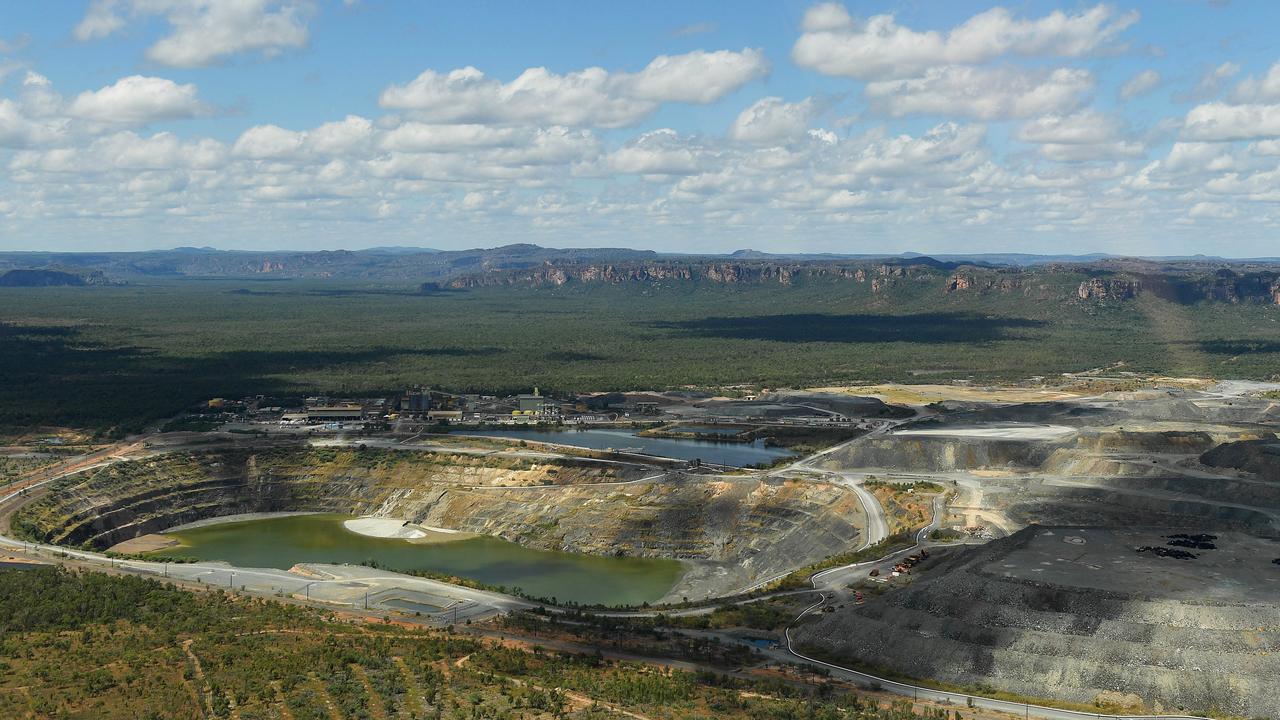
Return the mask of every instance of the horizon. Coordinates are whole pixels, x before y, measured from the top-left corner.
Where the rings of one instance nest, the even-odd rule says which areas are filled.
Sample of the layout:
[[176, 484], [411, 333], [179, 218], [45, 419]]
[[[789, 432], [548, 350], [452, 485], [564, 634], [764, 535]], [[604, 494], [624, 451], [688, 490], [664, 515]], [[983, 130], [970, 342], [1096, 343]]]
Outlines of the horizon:
[[1280, 224], [1280, 57], [1263, 29], [1280, 22], [1280, 7], [1272, 3], [1131, 1], [1081, 4], [964, 2], [922, 9], [909, 2], [758, 2], [730, 7], [496, 3], [479, 8], [365, 0], [249, 0], [236, 4], [86, 0], [49, 7], [9, 3], [0, 17], [0, 250], [125, 251], [200, 245], [264, 252], [403, 245], [447, 249], [499, 246], [514, 239], [552, 247], [648, 247], [660, 252], [726, 253], [747, 246], [771, 253], [1073, 254], [1151, 257], [1204, 255], [1266, 256]]
[[1014, 250], [949, 251], [929, 253], [915, 251], [846, 253], [804, 250], [773, 252], [750, 248], [740, 248], [721, 252], [667, 251], [651, 248], [616, 245], [584, 246], [558, 246], [529, 243], [507, 243], [500, 245], [452, 248], [398, 245], [372, 245], [364, 247], [341, 247], [317, 249], [299, 248], [220, 248], [213, 246], [178, 246], [146, 248], [133, 250], [100, 250], [82, 249], [60, 250], [0, 250], [0, 255], [40, 254], [117, 254], [187, 252], [265, 254], [279, 253], [302, 254], [306, 253], [400, 251], [407, 253], [486, 252], [521, 246], [553, 251], [594, 250], [598, 251], [619, 250], [654, 253], [659, 256], [678, 257], [731, 257], [735, 255], [749, 253], [782, 258], [802, 259], [807, 256], [821, 256], [833, 258], [868, 259], [886, 258], [925, 259], [940, 257], [979, 258], [984, 257], [1023, 256], [1033, 258], [1085, 258], [1115, 260], [1173, 261], [1201, 259], [1233, 262], [1280, 262], [1280, 255], [1262, 255], [1246, 256], [1200, 253], [1172, 255], [1138, 255], [1100, 252], [1088, 253], [1037, 253]]

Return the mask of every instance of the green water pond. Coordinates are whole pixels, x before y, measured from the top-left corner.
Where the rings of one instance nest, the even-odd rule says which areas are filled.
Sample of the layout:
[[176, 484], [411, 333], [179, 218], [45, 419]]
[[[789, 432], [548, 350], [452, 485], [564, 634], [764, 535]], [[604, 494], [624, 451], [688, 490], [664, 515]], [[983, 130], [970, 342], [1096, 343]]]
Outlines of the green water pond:
[[660, 599], [675, 585], [687, 568], [679, 560], [598, 556], [532, 549], [496, 538], [480, 537], [434, 544], [416, 544], [400, 539], [370, 537], [351, 532], [342, 525], [350, 516], [321, 514], [243, 520], [166, 533], [182, 544], [155, 553], [204, 561], [220, 560], [242, 567], [289, 568], [298, 563], [358, 564], [373, 561], [385, 569], [425, 570], [455, 575], [510, 589], [517, 588], [531, 596], [586, 604], [635, 605]]

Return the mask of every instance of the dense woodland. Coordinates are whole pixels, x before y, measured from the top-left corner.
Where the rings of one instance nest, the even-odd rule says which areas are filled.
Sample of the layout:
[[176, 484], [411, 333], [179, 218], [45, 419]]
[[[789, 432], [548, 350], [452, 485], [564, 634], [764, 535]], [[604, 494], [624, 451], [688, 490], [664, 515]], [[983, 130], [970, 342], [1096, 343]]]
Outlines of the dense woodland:
[[187, 592], [152, 580], [45, 568], [0, 570], [0, 717], [154, 720], [165, 718], [267, 718], [381, 720], [388, 718], [651, 718], [655, 720], [690, 718], [897, 720], [957, 720], [955, 712], [913, 710], [909, 702], [883, 703], [858, 695], [773, 681], [745, 681], [710, 672], [690, 673], [609, 661], [595, 654], [569, 654], [499, 644], [452, 632], [338, 622], [315, 610], [209, 592]]
[[420, 383], [453, 390], [521, 391], [537, 385], [545, 391], [625, 390], [746, 384], [786, 386], [873, 381], [1017, 380], [1122, 364], [1124, 370], [1206, 376], [1270, 377], [1280, 365], [1280, 308], [1256, 303], [1176, 303], [1151, 295], [1125, 301], [1081, 300], [1075, 296], [1079, 276], [1046, 274], [1041, 285], [1010, 291], [942, 292], [937, 284], [905, 280], [874, 293], [868, 283], [817, 279], [787, 285], [680, 282], [548, 287], [505, 286], [421, 294], [416, 287], [302, 280], [177, 280], [108, 287], [0, 288], [0, 428], [58, 425], [132, 431], [208, 397], [255, 394], [372, 393]]

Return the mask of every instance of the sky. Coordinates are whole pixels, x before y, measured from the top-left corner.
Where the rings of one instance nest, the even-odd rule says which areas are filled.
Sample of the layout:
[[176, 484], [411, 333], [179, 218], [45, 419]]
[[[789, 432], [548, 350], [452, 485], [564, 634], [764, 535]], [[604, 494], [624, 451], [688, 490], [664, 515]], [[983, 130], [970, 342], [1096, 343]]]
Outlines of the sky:
[[1167, 0], [1115, 3], [918, 1], [821, 3], [793, 1], [427, 2], [399, 0], [60, 0], [0, 3], [0, 250], [120, 251], [190, 246], [259, 250], [405, 246], [456, 249], [524, 242], [556, 247], [624, 246], [674, 252], [884, 252], [1280, 256], [1280, 4], [1271, 0]]

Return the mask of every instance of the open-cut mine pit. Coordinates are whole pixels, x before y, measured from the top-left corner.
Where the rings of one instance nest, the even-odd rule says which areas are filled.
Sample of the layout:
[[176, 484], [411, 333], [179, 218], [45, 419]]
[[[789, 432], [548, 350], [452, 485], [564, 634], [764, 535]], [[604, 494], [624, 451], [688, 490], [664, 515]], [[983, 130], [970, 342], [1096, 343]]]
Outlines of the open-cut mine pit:
[[709, 597], [724, 594], [859, 545], [862, 510], [855, 492], [832, 483], [749, 475], [704, 475], [585, 460], [552, 461], [393, 450], [298, 448], [182, 451], [114, 465], [60, 480], [48, 493], [24, 506], [12, 519], [13, 531], [31, 540], [99, 549], [199, 519], [246, 513], [305, 511], [400, 519], [419, 526], [493, 536], [533, 548], [615, 556], [685, 559], [690, 569], [668, 594], [669, 599]]

